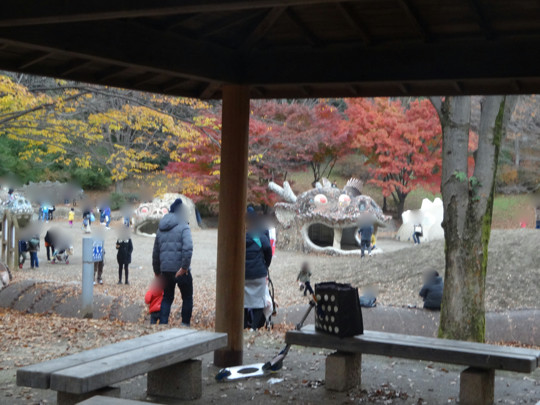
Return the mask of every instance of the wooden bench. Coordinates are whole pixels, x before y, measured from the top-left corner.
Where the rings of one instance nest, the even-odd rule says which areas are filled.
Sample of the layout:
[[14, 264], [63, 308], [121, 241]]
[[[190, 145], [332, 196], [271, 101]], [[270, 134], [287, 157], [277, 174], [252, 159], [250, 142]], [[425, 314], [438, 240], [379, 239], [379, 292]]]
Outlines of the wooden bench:
[[492, 404], [494, 400], [494, 380], [495, 370], [504, 370], [530, 374], [540, 366], [540, 351], [534, 350], [460, 341], [369, 331], [354, 337], [341, 339], [330, 335], [316, 332], [313, 325], [309, 325], [298, 331], [289, 331], [286, 335], [286, 343], [296, 345], [330, 349], [338, 351], [327, 357], [325, 375], [327, 389], [345, 391], [361, 384], [361, 354], [368, 354], [469, 366], [460, 375], [460, 405], [483, 405]]
[[147, 373], [147, 394], [154, 396], [160, 396], [181, 399], [196, 399], [202, 395], [202, 372], [201, 361], [192, 359], [203, 354], [225, 347], [227, 343], [227, 334], [186, 329], [170, 329], [164, 331], [86, 351], [41, 363], [23, 367], [17, 370], [17, 386], [56, 390], [58, 405], [74, 404], [96, 395], [103, 394], [111, 396], [119, 396], [119, 389], [109, 387], [113, 384]]

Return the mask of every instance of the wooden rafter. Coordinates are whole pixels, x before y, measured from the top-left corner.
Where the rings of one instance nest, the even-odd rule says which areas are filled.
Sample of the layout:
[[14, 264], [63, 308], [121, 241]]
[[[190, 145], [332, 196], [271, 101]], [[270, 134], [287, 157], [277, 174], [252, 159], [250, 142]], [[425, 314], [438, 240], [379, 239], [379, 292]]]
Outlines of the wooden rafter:
[[247, 10], [319, 4], [346, 1], [344, 0], [182, 0], [163, 0], [159, 2], [152, 0], [95, 0], [91, 2], [77, 1], [53, 0], [3, 0], [0, 4], [0, 27], [7, 27], [50, 24], [76, 22], [147, 17], [153, 17], [210, 12]]
[[37, 51], [38, 52], [33, 52], [30, 56], [26, 57], [23, 61], [22, 60], [18, 67], [20, 69], [24, 69], [29, 67], [46, 59], [52, 55], [52, 53], [51, 52], [47, 52]]
[[369, 45], [371, 43], [371, 39], [369, 35], [365, 29], [362, 25], [359, 17], [349, 4], [336, 3], [336, 7], [339, 11], [347, 23], [355, 32], [355, 33], [361, 37], [365, 45]]
[[[224, 48], [207, 43], [203, 43], [178, 36], [157, 31], [139, 24], [115, 21], [116, 22], [103, 22], [98, 25], [90, 24], [82, 27], [83, 23], [77, 24], [79, 34], [75, 39], [70, 34], [75, 28], [68, 24], [37, 27], [15, 27], [7, 29], [0, 29], [0, 42], [45, 52], [55, 52], [77, 58], [92, 60], [123, 68], [133, 68], [173, 76], [208, 81], [234, 81], [240, 70], [238, 56]], [[133, 47], [134, 40], [138, 43], [138, 47]], [[181, 55], [177, 50], [182, 50]], [[159, 43], [159, 47], [154, 46]]]
[[424, 41], [428, 41], [432, 38], [428, 28], [423, 20], [420, 16], [418, 11], [412, 4], [410, 0], [397, 0], [400, 6], [405, 13], [407, 17], [412, 24], [415, 28], [417, 32], [421, 35]]
[[321, 41], [301, 19], [296, 12], [290, 8], [286, 8], [285, 13], [289, 19], [293, 22], [302, 34], [308, 43], [313, 46], [320, 46]]
[[248, 51], [252, 49], [265, 35], [274, 25], [279, 18], [286, 9], [286, 7], [278, 7], [274, 8], [267, 12], [263, 18], [252, 32], [248, 35], [246, 39], [240, 48], [243, 51]]
[[468, 3], [476, 18], [478, 24], [484, 35], [487, 39], [491, 39], [495, 36], [493, 30], [487, 20], [481, 5], [477, 0], [467, 0]]

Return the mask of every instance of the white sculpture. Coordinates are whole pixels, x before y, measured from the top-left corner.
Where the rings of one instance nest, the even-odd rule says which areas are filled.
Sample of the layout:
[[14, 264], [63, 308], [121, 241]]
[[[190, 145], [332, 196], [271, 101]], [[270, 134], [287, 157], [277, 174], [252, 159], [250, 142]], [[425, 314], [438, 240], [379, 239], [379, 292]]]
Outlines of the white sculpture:
[[412, 241], [413, 229], [415, 224], [422, 224], [423, 235], [420, 239], [421, 242], [425, 242], [440, 239], [444, 239], [444, 232], [442, 227], [443, 215], [444, 211], [443, 206], [443, 201], [439, 198], [435, 198], [433, 202], [428, 199], [423, 199], [421, 207], [419, 210], [410, 210], [403, 212], [402, 217], [403, 224], [398, 231], [396, 235], [396, 239], [403, 241]]

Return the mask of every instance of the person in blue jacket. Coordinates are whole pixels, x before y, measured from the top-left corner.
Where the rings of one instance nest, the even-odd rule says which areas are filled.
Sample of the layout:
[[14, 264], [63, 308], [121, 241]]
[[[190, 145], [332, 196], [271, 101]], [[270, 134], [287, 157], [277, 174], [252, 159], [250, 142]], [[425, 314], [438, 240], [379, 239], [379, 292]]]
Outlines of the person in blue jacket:
[[246, 244], [245, 275], [244, 300], [244, 328], [249, 328], [255, 330], [265, 325], [264, 313], [264, 309], [266, 305], [266, 296], [268, 269], [271, 263], [272, 257], [272, 250], [269, 238], [262, 232], [258, 228], [257, 214], [253, 211], [248, 211], [247, 221]]

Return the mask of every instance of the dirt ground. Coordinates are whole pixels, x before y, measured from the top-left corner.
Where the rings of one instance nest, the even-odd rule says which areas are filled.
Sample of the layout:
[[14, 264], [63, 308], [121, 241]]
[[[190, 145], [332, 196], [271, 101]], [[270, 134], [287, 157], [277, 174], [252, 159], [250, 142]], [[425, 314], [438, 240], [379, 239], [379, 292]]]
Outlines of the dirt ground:
[[[459, 394], [459, 374], [464, 368], [429, 362], [413, 361], [366, 355], [362, 357], [362, 387], [342, 393], [331, 392], [324, 389], [324, 361], [328, 351], [294, 346], [280, 371], [274, 375], [231, 382], [217, 383], [214, 378], [219, 370], [212, 363], [212, 354], [203, 356], [203, 396], [200, 400], [180, 402], [187, 405], [246, 403], [269, 404], [293, 403], [298, 404], [385, 404], [420, 405], [449, 403], [455, 405]], [[57, 403], [54, 391], [16, 387], [15, 374], [18, 367], [66, 355], [154, 332], [159, 326], [152, 328], [148, 325], [100, 320], [67, 319], [54, 315], [25, 314], [0, 308], [0, 329], [2, 333], [2, 355], [0, 359], [0, 405], [47, 404]], [[495, 387], [496, 404], [536, 404], [540, 399], [540, 369], [533, 374], [523, 375], [513, 373], [497, 372]], [[283, 333], [278, 330], [253, 333], [245, 332], [244, 364], [249, 364], [267, 361], [283, 348]], [[119, 384], [122, 398], [145, 399], [146, 377], [140, 376]], [[159, 397], [155, 402], [166, 404], [179, 403]]]
[[[298, 252], [277, 251], [270, 269], [278, 305], [285, 307], [305, 303], [296, 283], [296, 277], [302, 263], [307, 260], [311, 265], [313, 273], [312, 284], [322, 281], [348, 282], [360, 288], [375, 286], [379, 292], [377, 298], [379, 305], [394, 306], [422, 305], [418, 292], [422, 284], [422, 272], [436, 268], [442, 274], [444, 270], [444, 241], [436, 241], [415, 246], [410, 243], [380, 238], [377, 244], [385, 253], [364, 259], [355, 256], [339, 257], [320, 255], [308, 255]], [[540, 289], [540, 232], [532, 229], [494, 230], [490, 243], [486, 295], [486, 310], [497, 311], [540, 307], [538, 296]], [[121, 225], [117, 222], [110, 231], [104, 231], [102, 226], [96, 224], [92, 230], [105, 236], [106, 257], [103, 284], [95, 286], [95, 293], [113, 296], [122, 296], [134, 302], [142, 302], [147, 287], [153, 276], [151, 261], [153, 238], [136, 235], [132, 235], [134, 247], [132, 263], [130, 267], [130, 285], [117, 285], [118, 277], [115, 243]], [[213, 229], [193, 231], [194, 251], [192, 270], [194, 281], [194, 321], [205, 325], [212, 320], [214, 308], [217, 244], [217, 231]], [[14, 270], [15, 280], [32, 279], [46, 280], [67, 283], [80, 283], [82, 276], [81, 248], [83, 233], [77, 225], [70, 229], [66, 221], [54, 221], [46, 225], [41, 234], [43, 238], [48, 227], [57, 226], [72, 237], [75, 252], [68, 265], [47, 263], [43, 244], [39, 253], [40, 269], [30, 270], [28, 260], [23, 270]]]
[[[362, 388], [345, 393], [330, 393], [323, 388], [325, 350], [295, 348], [289, 356], [284, 370], [275, 376], [278, 380], [275, 384], [268, 378], [246, 380], [235, 383], [217, 384], [213, 378], [217, 370], [211, 363], [212, 355], [203, 356], [204, 397], [193, 404], [214, 403], [336, 403], [425, 404], [457, 403], [460, 367], [371, 356], [364, 356]], [[391, 306], [421, 305], [417, 297], [423, 270], [444, 268], [443, 241], [434, 242], [415, 247], [408, 243], [379, 239], [378, 244], [386, 253], [361, 260], [357, 257], [333, 257], [278, 251], [271, 267], [271, 276], [274, 281], [277, 301], [282, 308], [305, 304], [295, 281], [301, 263], [308, 259], [313, 269], [313, 283], [330, 280], [349, 282], [360, 287], [375, 285], [379, 290], [378, 300], [380, 305]], [[156, 330], [140, 323], [113, 322], [101, 319], [97, 320], [66, 319], [53, 315], [24, 314], [0, 308], [0, 319], [2, 356], [0, 360], [0, 404], [34, 404], [55, 403], [54, 392], [15, 387], [15, 372], [18, 367], [150, 333]], [[538, 293], [540, 289], [540, 231], [521, 229], [508, 231], [493, 231], [487, 282], [487, 310], [496, 311], [524, 308], [539, 308]], [[117, 275], [115, 244], [119, 224], [114, 224], [112, 231], [105, 231], [97, 224], [93, 232], [104, 232], [107, 250], [103, 285], [97, 285], [94, 292], [114, 297], [123, 297], [131, 302], [140, 303], [153, 274], [151, 267], [152, 238], [133, 235], [134, 251], [130, 274], [130, 285], [117, 285]], [[195, 302], [193, 323], [195, 327], [212, 327], [214, 310], [217, 231], [211, 229], [192, 232], [195, 246], [192, 268], [194, 278]], [[46, 280], [74, 285], [80, 284], [82, 267], [81, 252], [82, 231], [77, 225], [70, 229], [65, 221], [55, 221], [45, 226], [57, 226], [72, 236], [75, 252], [68, 265], [47, 263], [44, 247], [39, 253], [40, 269], [30, 270], [28, 261], [23, 270], [14, 270], [15, 282], [27, 279]], [[523, 403], [535, 404], [540, 398], [540, 371], [527, 376], [498, 372], [496, 379], [496, 403], [512, 404]], [[245, 363], [266, 361], [283, 347], [283, 331], [288, 327], [278, 325], [274, 330], [245, 334]], [[121, 384], [123, 396], [130, 398], [143, 398], [146, 381], [144, 376]], [[172, 311], [179, 311], [178, 300]]]

